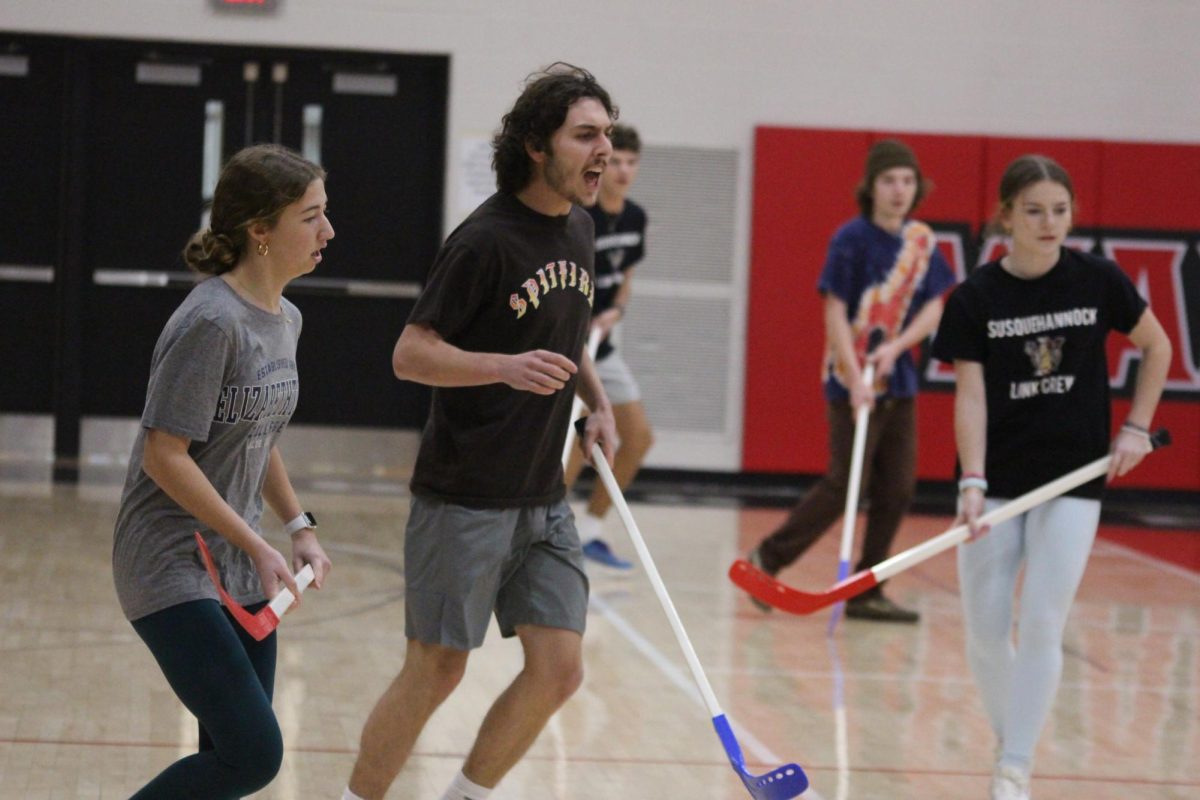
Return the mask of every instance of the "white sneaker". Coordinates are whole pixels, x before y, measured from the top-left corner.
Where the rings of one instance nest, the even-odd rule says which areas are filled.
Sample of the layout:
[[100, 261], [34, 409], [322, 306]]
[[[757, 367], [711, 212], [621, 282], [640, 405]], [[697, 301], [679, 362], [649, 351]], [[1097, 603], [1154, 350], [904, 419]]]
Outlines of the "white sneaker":
[[1030, 774], [1019, 768], [1000, 764], [993, 775], [990, 794], [991, 800], [1030, 800]]

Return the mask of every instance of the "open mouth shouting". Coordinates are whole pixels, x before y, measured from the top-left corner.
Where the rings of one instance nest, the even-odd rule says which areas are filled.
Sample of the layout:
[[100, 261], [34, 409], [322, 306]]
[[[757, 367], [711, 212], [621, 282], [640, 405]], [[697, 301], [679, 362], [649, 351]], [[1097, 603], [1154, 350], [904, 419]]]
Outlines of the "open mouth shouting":
[[584, 172], [584, 181], [589, 193], [593, 193], [599, 190], [600, 178], [606, 166], [602, 163], [588, 168]]

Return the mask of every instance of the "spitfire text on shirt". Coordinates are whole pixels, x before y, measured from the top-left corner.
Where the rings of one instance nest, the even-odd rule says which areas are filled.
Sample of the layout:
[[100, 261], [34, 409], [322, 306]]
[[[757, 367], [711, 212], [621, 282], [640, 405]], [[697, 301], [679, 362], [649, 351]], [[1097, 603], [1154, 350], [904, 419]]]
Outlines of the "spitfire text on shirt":
[[558, 289], [575, 288], [586, 296], [590, 307], [594, 299], [594, 288], [590, 277], [586, 270], [577, 268], [576, 262], [560, 260], [547, 264], [536, 271], [536, 278], [527, 279], [521, 286], [527, 299], [523, 298], [520, 291], [511, 293], [509, 302], [510, 308], [517, 312], [518, 319], [524, 316], [531, 304], [535, 310], [539, 307], [542, 297], [552, 291]]

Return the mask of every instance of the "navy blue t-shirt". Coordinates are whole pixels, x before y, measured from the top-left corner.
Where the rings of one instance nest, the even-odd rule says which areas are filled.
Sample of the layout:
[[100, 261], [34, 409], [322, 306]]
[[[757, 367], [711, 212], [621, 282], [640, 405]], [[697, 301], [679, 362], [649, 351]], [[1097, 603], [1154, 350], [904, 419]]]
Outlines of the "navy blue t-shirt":
[[[595, 250], [595, 300], [592, 312], [594, 317], [611, 308], [617, 293], [625, 278], [625, 272], [637, 265], [645, 256], [645, 234], [648, 220], [645, 209], [627, 198], [621, 211], [614, 215], [604, 211], [599, 202], [586, 209], [592, 217], [596, 231]], [[602, 360], [615, 349], [606, 336], [599, 346], [596, 361]]]
[[[885, 342], [894, 339], [926, 303], [937, 298], [954, 283], [953, 271], [937, 249], [934, 233], [926, 224], [916, 221], [906, 222], [899, 235], [888, 232], [861, 215], [845, 224], [832, 237], [825, 265], [818, 282], [818, 289], [822, 295], [833, 294], [846, 304], [857, 354], [862, 365], [872, 331], [881, 330]], [[918, 387], [917, 368], [911, 353], [906, 351], [896, 360], [894, 369], [887, 382], [877, 381], [877, 393], [895, 397], [914, 397]], [[830, 401], [844, 401], [849, 398], [843, 375], [829, 343], [824, 368], [826, 398]]]

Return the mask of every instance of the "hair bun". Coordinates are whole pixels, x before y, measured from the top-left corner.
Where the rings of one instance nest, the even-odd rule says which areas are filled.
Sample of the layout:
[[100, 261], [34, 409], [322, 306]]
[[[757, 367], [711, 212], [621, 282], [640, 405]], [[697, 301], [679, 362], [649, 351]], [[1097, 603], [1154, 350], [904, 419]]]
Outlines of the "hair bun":
[[231, 270], [236, 264], [238, 256], [238, 248], [231, 237], [225, 234], [214, 233], [211, 228], [206, 228], [193, 235], [184, 249], [183, 257], [189, 268], [204, 274], [218, 275]]

